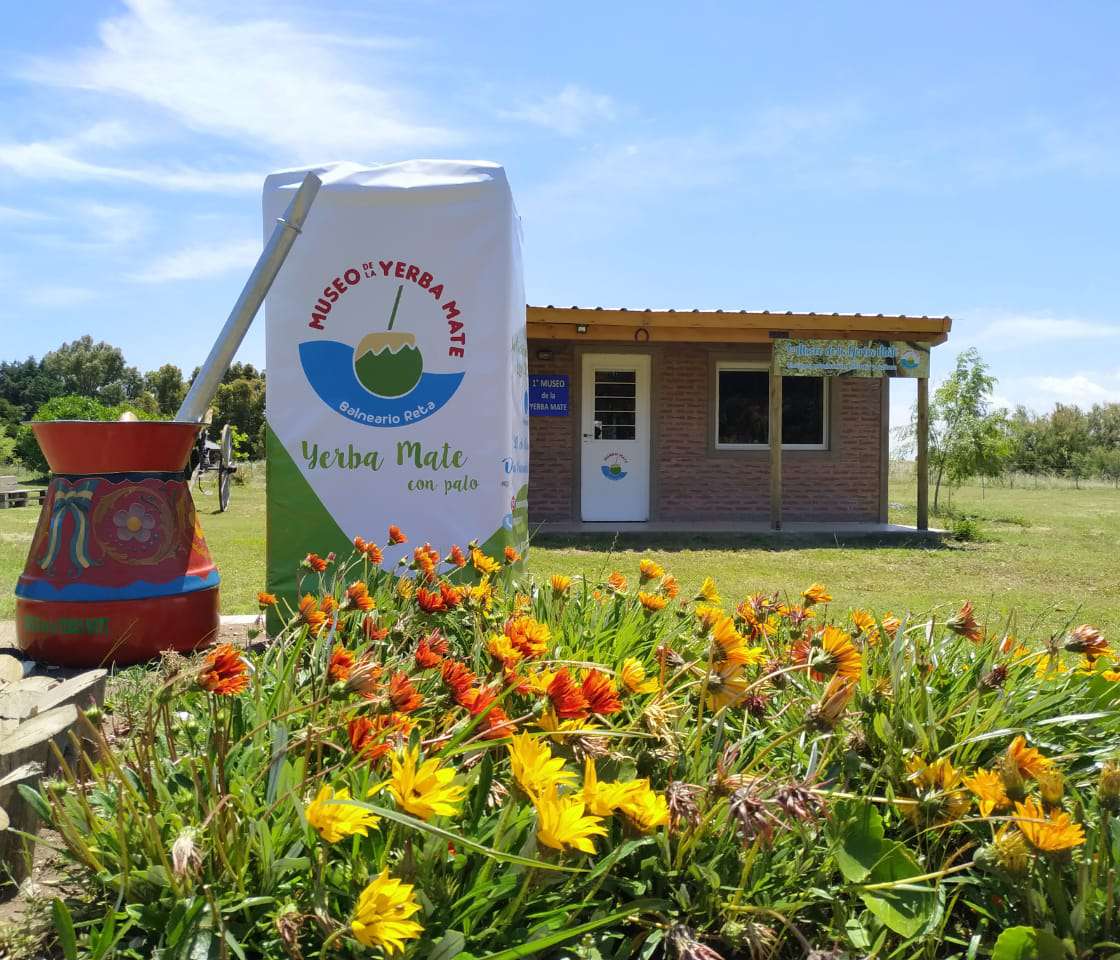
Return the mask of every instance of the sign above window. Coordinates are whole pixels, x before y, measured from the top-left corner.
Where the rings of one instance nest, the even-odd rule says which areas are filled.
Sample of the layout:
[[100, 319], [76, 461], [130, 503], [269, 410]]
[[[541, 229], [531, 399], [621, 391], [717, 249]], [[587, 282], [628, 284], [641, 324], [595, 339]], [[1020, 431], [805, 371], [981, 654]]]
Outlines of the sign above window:
[[773, 343], [775, 370], [783, 376], [823, 376], [929, 378], [929, 344], [922, 342], [830, 339], [826, 340], [784, 339]]

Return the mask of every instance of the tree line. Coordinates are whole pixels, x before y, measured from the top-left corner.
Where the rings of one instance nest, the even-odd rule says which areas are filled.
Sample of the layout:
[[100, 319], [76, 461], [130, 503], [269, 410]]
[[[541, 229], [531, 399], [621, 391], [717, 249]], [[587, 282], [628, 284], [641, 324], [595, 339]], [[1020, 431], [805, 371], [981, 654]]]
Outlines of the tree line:
[[[1047, 413], [1036, 413], [1021, 405], [1012, 410], [993, 407], [992, 398], [997, 381], [978, 351], [973, 347], [959, 354], [953, 371], [934, 391], [929, 404], [929, 464], [934, 510], [940, 509], [942, 496], [973, 477], [1013, 482], [1017, 475], [1064, 477], [1078, 485], [1084, 479], [1098, 479], [1120, 487], [1120, 403], [1099, 403], [1086, 410], [1074, 405], [1058, 404]], [[916, 444], [916, 409], [909, 427], [902, 432], [905, 450], [912, 453]]]
[[[0, 463], [18, 461], [28, 469], [46, 471], [46, 463], [26, 422], [33, 419], [116, 419], [127, 409], [143, 419], [172, 419], [200, 368], [195, 368], [187, 378], [179, 367], [169, 363], [147, 373], [127, 364], [122, 349], [105, 342], [96, 342], [88, 335], [62, 345], [40, 358], [0, 361]], [[227, 424], [243, 435], [239, 452], [253, 460], [264, 457], [265, 373], [250, 363], [233, 363], [225, 375], [211, 407], [214, 433]]]

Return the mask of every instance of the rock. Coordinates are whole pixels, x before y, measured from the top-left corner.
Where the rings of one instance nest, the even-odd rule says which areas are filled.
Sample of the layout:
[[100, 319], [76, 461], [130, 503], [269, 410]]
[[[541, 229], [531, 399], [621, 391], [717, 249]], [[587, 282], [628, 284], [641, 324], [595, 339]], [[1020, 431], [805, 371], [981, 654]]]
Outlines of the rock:
[[49, 746], [53, 741], [62, 752], [67, 746], [66, 734], [77, 722], [78, 710], [72, 703], [38, 714], [22, 722], [0, 742], [0, 777], [3, 777], [24, 764], [34, 762], [40, 763], [48, 777], [57, 769], [57, 762]]
[[0, 875], [7, 877], [17, 886], [29, 875], [33, 856], [34, 842], [19, 834], [36, 835], [41, 824], [38, 816], [32, 807], [24, 801], [17, 788], [21, 784], [38, 790], [42, 771], [41, 764], [32, 762], [22, 765], [0, 778]]
[[24, 669], [22, 661], [10, 655], [4, 654], [0, 654], [0, 690], [2, 690], [6, 684], [13, 684], [22, 679], [24, 675]]

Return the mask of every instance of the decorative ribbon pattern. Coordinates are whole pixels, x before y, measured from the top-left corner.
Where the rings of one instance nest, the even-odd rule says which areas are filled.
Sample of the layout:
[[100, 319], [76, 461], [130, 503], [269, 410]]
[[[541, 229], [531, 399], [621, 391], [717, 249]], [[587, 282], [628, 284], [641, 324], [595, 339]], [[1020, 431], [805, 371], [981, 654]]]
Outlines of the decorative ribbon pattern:
[[43, 572], [49, 572], [58, 559], [63, 547], [63, 527], [67, 516], [73, 517], [74, 525], [69, 544], [69, 554], [71, 562], [76, 570], [84, 570], [94, 565], [89, 555], [90, 523], [89, 514], [94, 492], [101, 481], [97, 478], [86, 479], [73, 483], [64, 479], [56, 478], [57, 485], [52, 502], [49, 526], [49, 538], [44, 555], [39, 564]]

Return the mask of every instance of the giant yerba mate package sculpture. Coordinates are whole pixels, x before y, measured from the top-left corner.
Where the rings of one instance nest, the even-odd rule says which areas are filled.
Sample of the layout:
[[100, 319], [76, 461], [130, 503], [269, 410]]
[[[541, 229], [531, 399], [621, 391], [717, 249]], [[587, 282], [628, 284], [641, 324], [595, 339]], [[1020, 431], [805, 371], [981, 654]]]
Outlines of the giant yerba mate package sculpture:
[[[314, 169], [323, 181], [314, 212], [267, 299], [268, 589], [294, 601], [302, 558], [308, 553], [349, 555], [355, 536], [384, 544], [389, 524], [398, 525], [409, 542], [385, 549], [385, 569], [426, 541], [442, 551], [477, 540], [487, 554], [500, 556], [507, 544], [524, 551], [528, 468], [525, 313], [518, 218], [502, 166], [483, 162], [415, 161], [371, 167], [342, 162]], [[285, 196], [306, 170], [270, 175], [263, 190], [265, 227], [283, 210]]]

